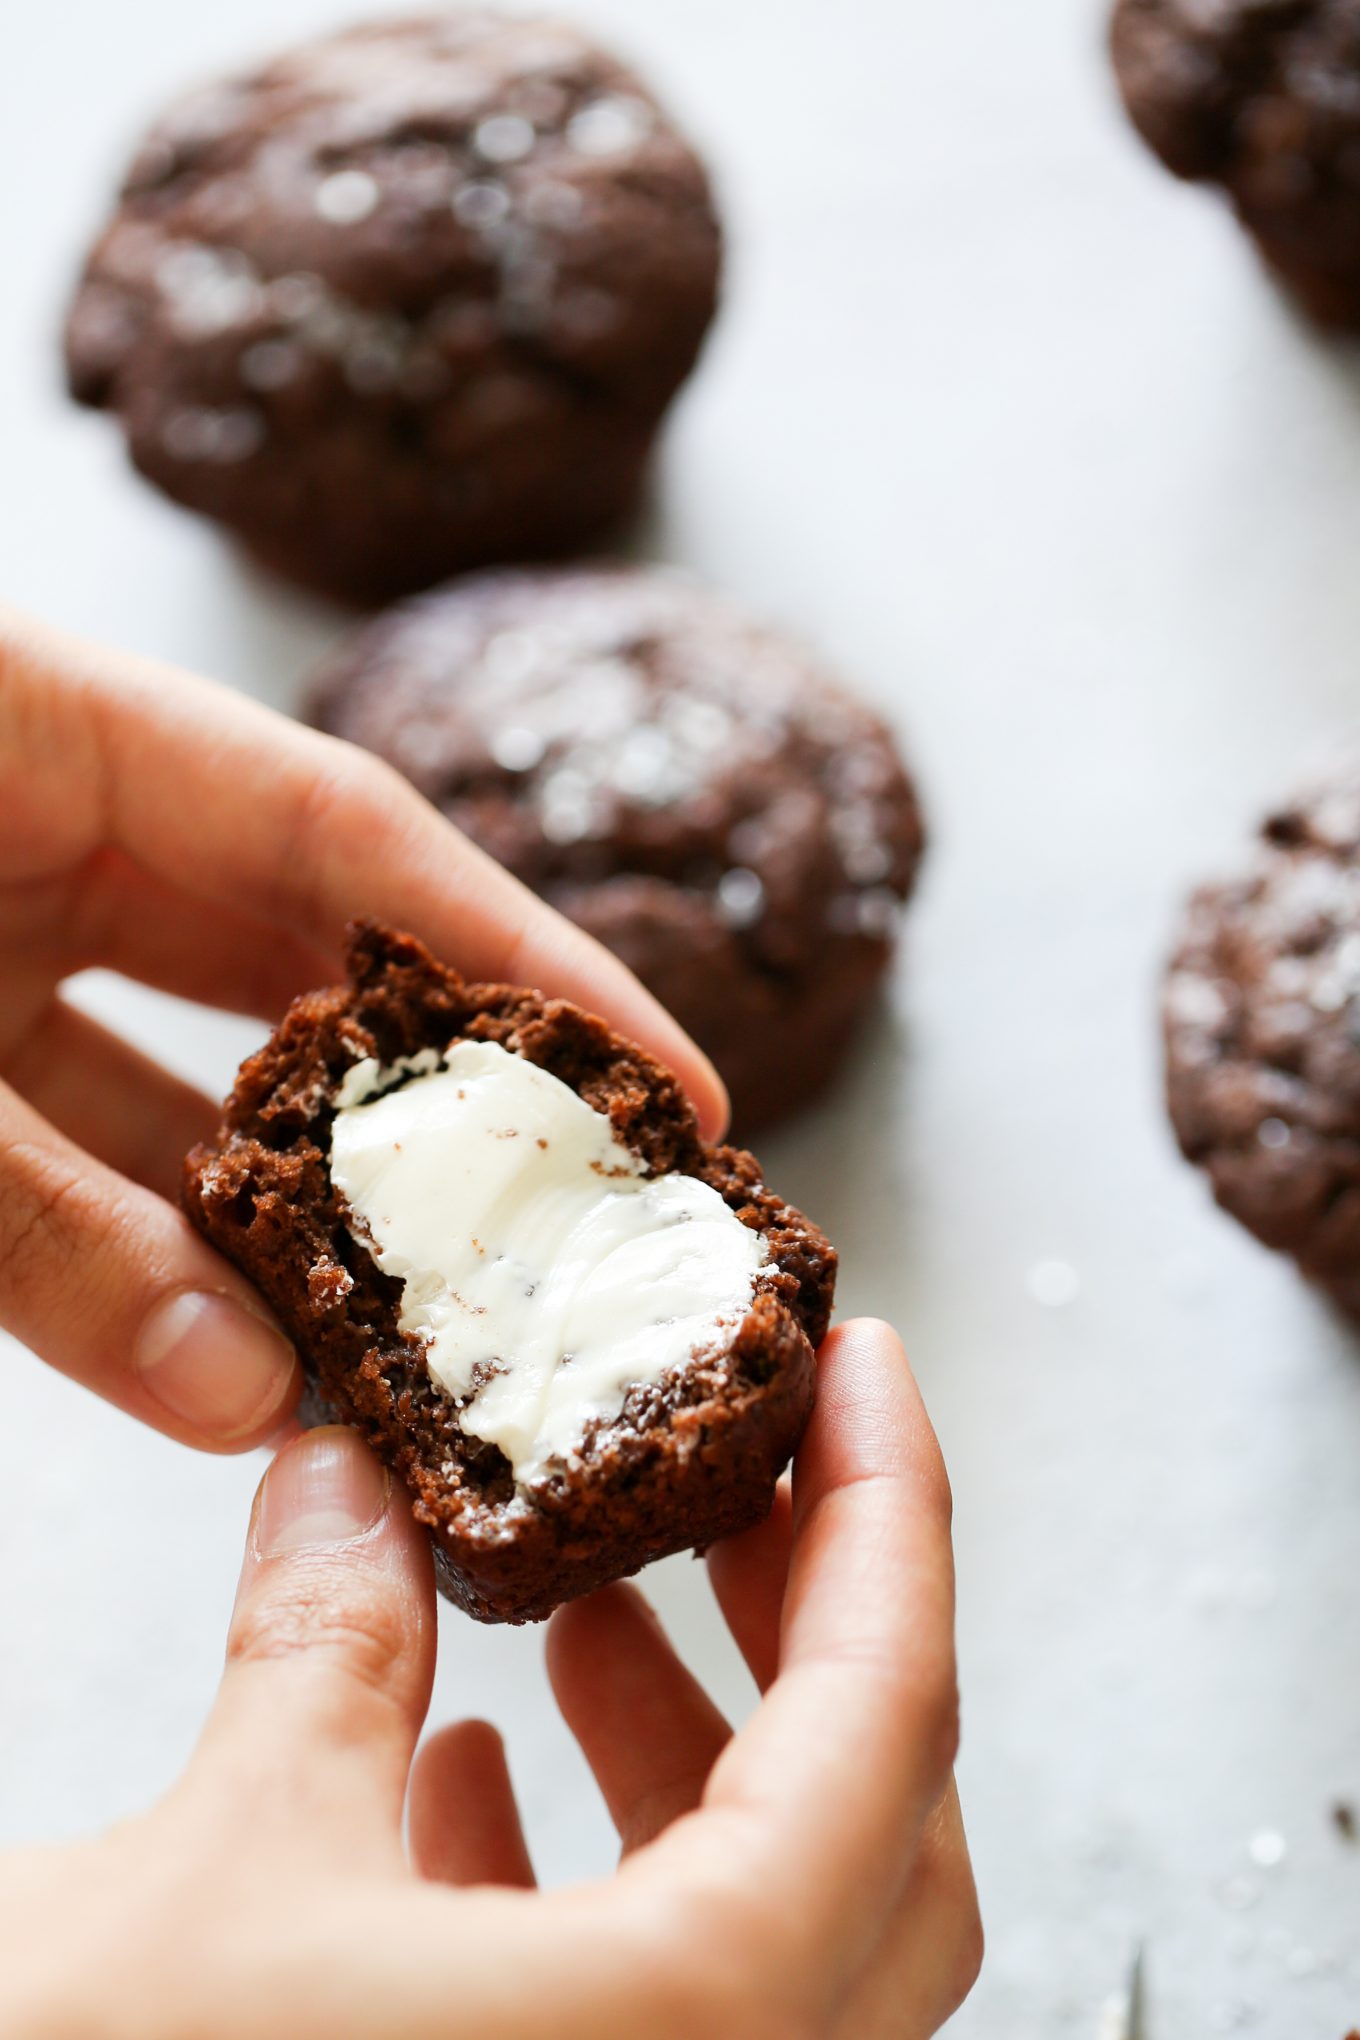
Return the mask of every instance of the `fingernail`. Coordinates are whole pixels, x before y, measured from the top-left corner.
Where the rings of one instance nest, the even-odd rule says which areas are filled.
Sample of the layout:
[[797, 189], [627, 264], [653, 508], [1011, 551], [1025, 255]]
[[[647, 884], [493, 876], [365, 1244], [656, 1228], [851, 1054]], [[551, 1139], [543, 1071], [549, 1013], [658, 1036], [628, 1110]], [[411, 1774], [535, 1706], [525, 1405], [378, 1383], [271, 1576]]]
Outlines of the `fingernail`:
[[353, 1430], [329, 1426], [309, 1433], [283, 1451], [270, 1468], [262, 1486], [256, 1522], [256, 1548], [263, 1559], [307, 1547], [345, 1542], [361, 1535], [381, 1519], [391, 1491], [389, 1474]]
[[143, 1324], [135, 1358], [146, 1391], [172, 1415], [216, 1442], [227, 1442], [259, 1428], [281, 1405], [294, 1379], [296, 1363], [292, 1347], [274, 1323], [225, 1294], [207, 1291], [179, 1291], [156, 1304]]

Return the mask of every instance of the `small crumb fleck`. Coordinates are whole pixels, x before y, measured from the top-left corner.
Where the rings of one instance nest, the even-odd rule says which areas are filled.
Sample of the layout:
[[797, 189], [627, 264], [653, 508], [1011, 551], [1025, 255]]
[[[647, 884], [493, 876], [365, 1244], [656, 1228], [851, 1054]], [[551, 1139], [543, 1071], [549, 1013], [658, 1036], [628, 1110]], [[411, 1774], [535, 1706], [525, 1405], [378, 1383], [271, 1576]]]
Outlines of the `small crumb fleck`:
[[288, 341], [276, 339], [263, 339], [243, 350], [239, 365], [241, 380], [248, 388], [260, 392], [272, 392], [281, 389], [298, 376], [303, 366], [302, 356], [298, 348]]
[[637, 146], [647, 135], [652, 125], [652, 115], [645, 103], [633, 97], [620, 95], [597, 100], [583, 108], [569, 121], [566, 131], [569, 144], [581, 154], [597, 157], [615, 155]]
[[1357, 1820], [1356, 1808], [1349, 1801], [1338, 1800], [1332, 1805], [1331, 1814], [1333, 1825], [1342, 1838], [1349, 1842], [1354, 1843], [1360, 1835], [1360, 1824]]
[[546, 747], [544, 739], [538, 732], [526, 726], [508, 725], [494, 733], [490, 740], [489, 749], [494, 762], [507, 771], [518, 773], [530, 770], [542, 761]]
[[764, 886], [758, 874], [746, 868], [737, 867], [724, 872], [717, 886], [717, 900], [720, 917], [729, 927], [740, 929], [751, 925], [760, 918], [765, 902]]
[[485, 231], [493, 229], [504, 222], [510, 212], [510, 197], [502, 184], [489, 180], [476, 180], [459, 185], [452, 196], [452, 210], [462, 225]]
[[256, 452], [265, 439], [264, 421], [256, 411], [244, 408], [220, 410], [190, 408], [171, 411], [160, 436], [165, 449], [176, 459], [231, 464]]
[[532, 152], [536, 138], [532, 124], [522, 116], [511, 114], [491, 115], [477, 125], [473, 137], [474, 147], [484, 160], [500, 164], [506, 164], [522, 160]]
[[314, 208], [322, 218], [333, 224], [343, 225], [356, 224], [369, 217], [378, 205], [380, 194], [376, 180], [366, 172], [355, 170], [338, 171], [322, 180], [314, 196]]

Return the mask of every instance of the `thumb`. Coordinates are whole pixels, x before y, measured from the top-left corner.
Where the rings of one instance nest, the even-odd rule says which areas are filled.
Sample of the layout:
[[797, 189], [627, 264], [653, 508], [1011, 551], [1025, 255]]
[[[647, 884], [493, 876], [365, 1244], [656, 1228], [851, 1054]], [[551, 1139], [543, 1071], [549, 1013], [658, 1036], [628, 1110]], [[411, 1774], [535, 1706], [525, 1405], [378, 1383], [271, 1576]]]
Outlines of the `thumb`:
[[228, 1642], [223, 1684], [190, 1775], [190, 1786], [203, 1787], [249, 1822], [256, 1844], [271, 1831], [293, 1843], [301, 1836], [334, 1861], [334, 1852], [390, 1848], [401, 1862], [401, 1816], [411, 1758], [429, 1700], [435, 1648], [434, 1588], [428, 1541], [413, 1520], [406, 1494], [352, 1430], [332, 1426], [303, 1434], [272, 1463], [257, 1494]]
[[297, 1399], [299, 1376], [292, 1349], [248, 1284], [195, 1234], [185, 1219], [165, 1201], [83, 1153], [0, 1082], [0, 1324], [65, 1373], [125, 1410], [188, 1444], [216, 1450], [241, 1450], [270, 1436]]

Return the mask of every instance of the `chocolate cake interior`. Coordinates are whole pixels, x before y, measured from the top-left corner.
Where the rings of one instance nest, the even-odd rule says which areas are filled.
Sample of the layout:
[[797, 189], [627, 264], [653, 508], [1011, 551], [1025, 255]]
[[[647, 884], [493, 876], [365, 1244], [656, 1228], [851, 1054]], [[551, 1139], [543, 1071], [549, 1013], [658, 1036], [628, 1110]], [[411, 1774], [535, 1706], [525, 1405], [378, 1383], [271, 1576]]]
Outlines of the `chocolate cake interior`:
[[[706, 1148], [675, 1079], [579, 1008], [517, 988], [468, 985], [411, 939], [366, 925], [353, 932], [350, 985], [299, 999], [269, 1044], [243, 1067], [217, 1142], [192, 1154], [186, 1169], [186, 1208], [208, 1238], [255, 1280], [299, 1348], [309, 1380], [307, 1418], [354, 1422], [411, 1487], [418, 1516], [431, 1530], [444, 1591], [484, 1619], [524, 1620], [667, 1551], [707, 1542], [760, 1517], [811, 1408], [814, 1348], [827, 1327], [836, 1257], [819, 1231], [766, 1188], [753, 1157], [731, 1147]], [[647, 1177], [693, 1177], [762, 1242], [747, 1309], [720, 1346], [627, 1391], [616, 1417], [588, 1424], [578, 1448], [526, 1487], [502, 1451], [463, 1427], [472, 1395], [452, 1396], [433, 1379], [422, 1343], [401, 1328], [403, 1282], [381, 1268], [331, 1178], [330, 1145], [340, 1091], [361, 1064], [395, 1074], [414, 1057], [428, 1065], [460, 1042], [491, 1044], [548, 1072], [600, 1116]]]

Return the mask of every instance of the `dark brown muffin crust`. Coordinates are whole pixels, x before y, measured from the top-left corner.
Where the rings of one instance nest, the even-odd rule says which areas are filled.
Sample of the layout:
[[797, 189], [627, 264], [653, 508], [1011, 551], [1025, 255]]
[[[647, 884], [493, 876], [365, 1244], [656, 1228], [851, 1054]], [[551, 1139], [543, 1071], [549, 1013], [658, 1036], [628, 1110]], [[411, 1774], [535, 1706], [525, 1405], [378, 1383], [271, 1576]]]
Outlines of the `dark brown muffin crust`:
[[809, 653], [685, 577], [652, 568], [598, 568], [477, 575], [398, 608], [345, 640], [314, 681], [311, 715], [316, 724], [382, 755], [496, 859], [621, 956], [713, 1057], [732, 1094], [734, 1123], [743, 1136], [810, 1099], [827, 1081], [852, 1040], [854, 1023], [884, 973], [924, 845], [920, 808], [889, 730], [827, 675]]
[[[679, 1549], [698, 1548], [761, 1519], [812, 1407], [814, 1351], [827, 1330], [837, 1259], [821, 1232], [767, 1189], [752, 1155], [700, 1142], [692, 1111], [669, 1072], [579, 1008], [525, 989], [465, 983], [410, 937], [363, 925], [353, 930], [348, 985], [298, 999], [266, 1047], [243, 1066], [215, 1143], [195, 1150], [185, 1166], [185, 1209], [204, 1235], [256, 1283], [297, 1345], [309, 1381], [308, 1420], [353, 1423], [412, 1490], [417, 1518], [430, 1529], [441, 1590], [479, 1620], [519, 1622], [544, 1618], [558, 1604]], [[619, 1420], [594, 1426], [572, 1466], [521, 1493], [500, 1450], [462, 1433], [457, 1403], [431, 1381], [418, 1343], [397, 1329], [401, 1288], [352, 1237], [328, 1170], [336, 1086], [356, 1061], [372, 1055], [384, 1063], [462, 1038], [495, 1042], [547, 1069], [609, 1119], [615, 1133], [654, 1174], [680, 1170], [709, 1184], [770, 1246], [750, 1310], [727, 1351], [629, 1395]]]
[[475, 563], [573, 550], [616, 522], [636, 497], [659, 418], [693, 363], [716, 304], [720, 236], [703, 167], [639, 79], [573, 27], [467, 8], [350, 30], [300, 47], [252, 73], [189, 94], [148, 133], [127, 175], [114, 216], [92, 250], [67, 323], [66, 356], [72, 393], [119, 416], [136, 466], [178, 501], [221, 520], [278, 569], [350, 601], [381, 600]]
[[1205, 887], [1194, 895], [1167, 981], [1164, 1012], [1170, 1113], [1183, 1152], [1207, 1171], [1218, 1201], [1269, 1246], [1288, 1253], [1347, 1310], [1360, 1313], [1360, 760], [1354, 760], [1328, 781], [1266, 819], [1251, 867], [1239, 881]]
[[1360, 327], [1360, 6], [1349, 0], [1117, 0], [1111, 29], [1115, 67], [1127, 109], [1147, 142], [1177, 176], [1222, 184], [1268, 262], [1296, 292], [1312, 316], [1325, 323]]

